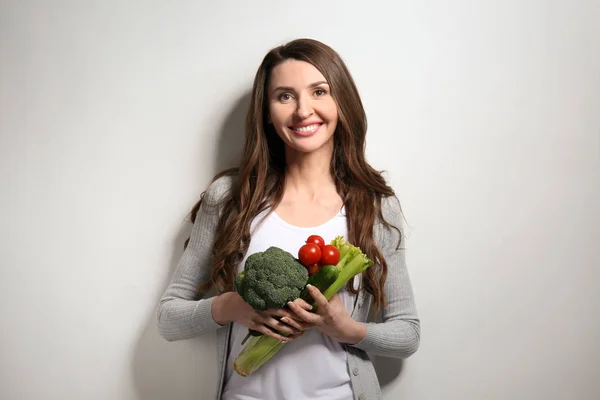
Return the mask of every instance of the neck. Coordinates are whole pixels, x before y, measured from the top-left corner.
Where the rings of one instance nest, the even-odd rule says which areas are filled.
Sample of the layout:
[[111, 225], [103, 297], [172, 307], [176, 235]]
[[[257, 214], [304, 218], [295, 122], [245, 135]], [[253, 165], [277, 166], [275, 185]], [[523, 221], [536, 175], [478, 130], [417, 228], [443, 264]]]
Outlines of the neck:
[[286, 173], [285, 182], [286, 192], [294, 197], [299, 196], [306, 198], [317, 199], [336, 191], [335, 182], [331, 174], [331, 162], [333, 155], [333, 146], [332, 143], [314, 152], [306, 153], [295, 151], [289, 148], [286, 149]]

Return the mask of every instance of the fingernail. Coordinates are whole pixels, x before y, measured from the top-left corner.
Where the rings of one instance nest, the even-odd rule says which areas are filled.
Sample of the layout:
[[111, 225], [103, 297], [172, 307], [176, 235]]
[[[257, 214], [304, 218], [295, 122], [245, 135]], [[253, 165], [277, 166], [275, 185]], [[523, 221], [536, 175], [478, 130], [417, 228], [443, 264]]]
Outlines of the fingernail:
[[286, 304], [289, 306], [290, 306], [294, 303], [290, 301]]
[[307, 288], [311, 288], [314, 286], [310, 284], [307, 284], [306, 286]]
[[283, 317], [279, 320], [285, 323], [287, 323], [287, 319], [284, 317]]

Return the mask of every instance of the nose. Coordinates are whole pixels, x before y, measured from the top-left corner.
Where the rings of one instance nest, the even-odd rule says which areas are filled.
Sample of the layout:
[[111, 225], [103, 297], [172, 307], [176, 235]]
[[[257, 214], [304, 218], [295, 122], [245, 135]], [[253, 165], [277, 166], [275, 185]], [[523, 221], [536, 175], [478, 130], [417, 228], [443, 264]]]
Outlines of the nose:
[[313, 114], [314, 112], [310, 98], [307, 98], [307, 96], [300, 96], [297, 104], [297, 108], [296, 113], [299, 119], [303, 120], [307, 118]]

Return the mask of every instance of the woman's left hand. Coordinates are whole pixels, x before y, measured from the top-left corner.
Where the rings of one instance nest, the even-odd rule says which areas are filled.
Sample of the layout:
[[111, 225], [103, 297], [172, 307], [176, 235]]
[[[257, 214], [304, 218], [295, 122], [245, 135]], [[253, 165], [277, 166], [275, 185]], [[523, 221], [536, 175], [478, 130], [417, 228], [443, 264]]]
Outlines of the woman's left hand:
[[300, 319], [315, 327], [316, 329], [342, 343], [353, 344], [357, 343], [363, 339], [366, 335], [366, 326], [352, 319], [348, 313], [339, 295], [335, 295], [328, 301], [316, 287], [309, 285], [308, 290], [311, 295], [315, 300], [318, 306], [316, 312], [309, 312], [299, 303], [304, 301], [299, 299], [287, 304], [289, 309], [295, 313]]

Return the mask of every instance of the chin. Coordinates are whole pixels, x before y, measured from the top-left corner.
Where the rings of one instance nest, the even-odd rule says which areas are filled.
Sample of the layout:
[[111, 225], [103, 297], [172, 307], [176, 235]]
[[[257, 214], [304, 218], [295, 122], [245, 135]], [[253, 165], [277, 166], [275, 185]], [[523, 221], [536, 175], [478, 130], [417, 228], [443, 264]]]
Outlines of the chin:
[[317, 137], [303, 138], [300, 139], [294, 138], [288, 141], [286, 141], [288, 146], [295, 151], [303, 153], [312, 153], [320, 150], [325, 148], [329, 148], [333, 149], [332, 143], [333, 141], [333, 135], [327, 139]]

